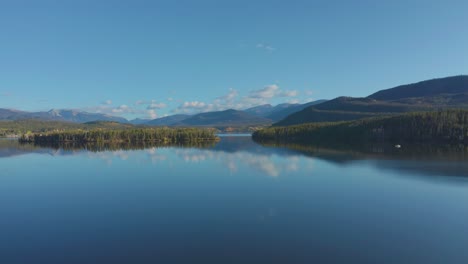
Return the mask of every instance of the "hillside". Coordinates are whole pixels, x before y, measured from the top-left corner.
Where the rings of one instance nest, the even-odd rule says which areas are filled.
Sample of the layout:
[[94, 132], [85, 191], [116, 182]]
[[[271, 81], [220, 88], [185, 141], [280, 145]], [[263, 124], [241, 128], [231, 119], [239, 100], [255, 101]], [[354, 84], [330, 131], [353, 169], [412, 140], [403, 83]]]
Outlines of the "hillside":
[[430, 109], [431, 107], [429, 105], [424, 107], [422, 106], [418, 106], [396, 102], [381, 101], [369, 98], [338, 97], [334, 99], [318, 105], [314, 106], [313, 108], [318, 110], [331, 111], [341, 111], [358, 112], [381, 113], [396, 113], [413, 111], [420, 110], [424, 110], [424, 108]]
[[407, 113], [389, 117], [371, 118], [345, 122], [333, 122], [311, 123], [299, 125], [279, 127], [272, 127], [256, 131], [253, 135], [253, 140], [264, 142], [276, 142], [310, 144], [338, 144], [355, 145], [364, 144], [375, 141], [382, 142], [388, 142], [399, 144], [405, 142], [412, 143], [468, 143], [468, 110], [446, 110], [442, 111]]
[[283, 119], [289, 115], [302, 110], [310, 106], [317, 105], [321, 104], [327, 101], [322, 99], [302, 104], [291, 104], [287, 107], [282, 106], [285, 104], [281, 104], [275, 107], [275, 108], [265, 117], [274, 121], [279, 121]]
[[373, 99], [386, 101], [390, 101], [399, 100], [404, 98], [425, 97], [432, 97], [443, 94], [463, 94], [468, 93], [468, 75], [462, 75], [460, 76], [455, 76], [443, 78], [429, 80], [423, 81], [416, 83], [398, 86], [393, 88], [388, 89], [379, 91], [367, 97]]
[[292, 114], [286, 118], [274, 124], [273, 126], [286, 126], [306, 123], [317, 122], [329, 122], [346, 121], [359, 119], [363, 118], [379, 116], [380, 114], [369, 112], [362, 112], [340, 111], [328, 111], [320, 110], [310, 107], [300, 111]]
[[301, 111], [292, 114], [273, 125], [277, 126], [292, 125], [311, 122], [340, 121], [354, 120], [371, 116], [379, 116], [418, 111], [429, 111], [441, 109], [460, 108], [468, 108], [468, 76], [457, 76], [425, 81], [414, 84], [404, 85], [389, 89], [377, 92], [365, 98], [339, 97], [329, 101], [316, 105], [307, 107]]

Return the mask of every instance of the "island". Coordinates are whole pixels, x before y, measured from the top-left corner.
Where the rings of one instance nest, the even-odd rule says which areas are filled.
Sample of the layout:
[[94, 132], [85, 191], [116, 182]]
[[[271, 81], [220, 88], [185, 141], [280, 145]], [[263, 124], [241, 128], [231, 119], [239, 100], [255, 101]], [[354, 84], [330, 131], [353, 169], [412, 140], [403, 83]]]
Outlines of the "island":
[[106, 129], [101, 128], [89, 129], [80, 129], [57, 131], [50, 131], [42, 133], [39, 132], [22, 134], [18, 140], [23, 143], [51, 144], [58, 143], [67, 143], [71, 142], [83, 144], [90, 143], [140, 143], [145, 142], [170, 144], [200, 142], [211, 142], [220, 140], [215, 133], [215, 129], [189, 128], [175, 128], [161, 127], [159, 128], [128, 128]]

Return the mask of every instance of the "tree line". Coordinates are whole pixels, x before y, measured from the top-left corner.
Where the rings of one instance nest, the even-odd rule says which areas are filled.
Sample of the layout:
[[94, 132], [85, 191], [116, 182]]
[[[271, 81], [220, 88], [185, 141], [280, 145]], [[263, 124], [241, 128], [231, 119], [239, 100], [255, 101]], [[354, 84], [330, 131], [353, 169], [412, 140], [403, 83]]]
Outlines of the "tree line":
[[429, 142], [440, 143], [468, 143], [468, 110], [448, 110], [429, 112], [420, 112], [408, 113], [396, 116], [364, 119], [360, 120], [343, 122], [311, 123], [291, 126], [273, 127], [257, 131], [253, 133], [253, 139], [262, 142], [309, 143], [313, 144], [317, 143], [344, 144], [361, 144], [374, 141], [391, 142], [397, 143], [402, 142], [425, 143]]
[[22, 134], [19, 139], [20, 142], [33, 142], [39, 144], [49, 144], [63, 142], [90, 143], [104, 143], [108, 142], [115, 143], [131, 143], [148, 142], [171, 143], [180, 143], [204, 141], [216, 141], [218, 138], [213, 129], [187, 128], [170, 128], [164, 127], [162, 128], [145, 128], [123, 129], [98, 129], [84, 130], [80, 129], [60, 131], [52, 131], [41, 133], [32, 133]]

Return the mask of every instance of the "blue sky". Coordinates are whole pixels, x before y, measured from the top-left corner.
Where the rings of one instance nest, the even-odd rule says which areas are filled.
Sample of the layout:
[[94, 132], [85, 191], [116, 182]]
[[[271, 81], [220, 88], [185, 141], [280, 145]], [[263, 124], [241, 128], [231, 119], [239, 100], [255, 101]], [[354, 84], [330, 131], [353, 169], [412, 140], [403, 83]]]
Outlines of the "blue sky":
[[0, 0], [0, 108], [11, 108], [33, 111], [55, 108], [69, 108], [114, 114], [130, 118], [146, 118], [186, 112], [191, 113], [228, 108], [244, 108], [262, 103], [303, 102], [324, 98], [329, 99], [339, 96], [366, 96], [378, 90], [428, 79], [468, 73], [468, 1], [254, 1], [186, 1], [88, 0], [72, 1], [68, 0], [44, 1]]

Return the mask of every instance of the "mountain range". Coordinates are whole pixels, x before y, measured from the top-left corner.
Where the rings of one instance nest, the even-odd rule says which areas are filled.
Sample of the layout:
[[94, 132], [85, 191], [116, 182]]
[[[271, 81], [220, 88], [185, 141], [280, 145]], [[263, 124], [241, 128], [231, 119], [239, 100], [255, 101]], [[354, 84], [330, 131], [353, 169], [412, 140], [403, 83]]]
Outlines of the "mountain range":
[[245, 126], [262, 125], [266, 125], [271, 124], [271, 120], [242, 111], [230, 109], [229, 110], [210, 112], [197, 114], [183, 120], [174, 124], [174, 125], [179, 126], [221, 126], [225, 127], [230, 126]]
[[10, 109], [0, 109], [0, 120], [24, 120], [29, 119], [73, 122], [74, 123], [84, 123], [96, 121], [109, 121], [136, 125], [157, 126], [189, 126], [238, 127], [266, 125], [282, 126], [313, 122], [323, 122], [344, 121], [376, 116], [389, 115], [406, 112], [454, 108], [468, 108], [468, 75], [456, 76], [429, 80], [378, 91], [366, 97], [340, 97], [330, 100], [319, 100], [301, 104], [295, 104], [285, 103], [274, 106], [270, 104], [261, 105], [242, 110], [236, 110], [232, 109], [202, 113], [193, 115], [179, 114], [153, 119], [136, 119], [128, 121], [124, 118], [97, 113], [91, 113], [75, 110], [54, 109], [43, 112], [28, 112]]
[[292, 114], [273, 125], [277, 126], [283, 126], [314, 122], [335, 121], [343, 121], [375, 116], [389, 115], [406, 112], [438, 110], [436, 109], [462, 108], [468, 109], [468, 76], [464, 75], [457, 76], [428, 80], [411, 84], [403, 85], [388, 89], [379, 91], [366, 97], [361, 98], [345, 97], [339, 97], [320, 104], [307, 107], [302, 110]]
[[251, 114], [269, 119], [275, 122], [279, 121], [291, 114], [302, 110], [310, 106], [320, 104], [328, 100], [318, 100], [310, 102], [303, 104], [295, 104], [285, 103], [274, 106], [270, 104], [266, 104], [246, 109], [244, 111]]
[[145, 125], [156, 126], [213, 126], [217, 127], [242, 126], [249, 126], [268, 125], [281, 120], [292, 113], [299, 111], [307, 107], [325, 102], [327, 100], [318, 100], [303, 104], [295, 104], [285, 103], [274, 106], [267, 104], [257, 106], [242, 110], [236, 110], [232, 109], [202, 113], [194, 115], [177, 114], [156, 119], [146, 122]]
[[8, 109], [0, 109], [0, 120], [18, 120], [33, 119], [55, 121], [62, 121], [78, 123], [83, 123], [95, 121], [110, 121], [124, 123], [128, 122], [125, 118], [112, 116], [104, 114], [96, 113], [90, 113], [82, 111], [74, 110], [60, 109], [62, 110], [54, 109], [44, 112], [28, 112], [16, 110]]
[[326, 100], [319, 100], [303, 104], [293, 104], [285, 103], [274, 106], [270, 105], [262, 105], [242, 110], [236, 110], [232, 109], [195, 114], [196, 115], [179, 114], [153, 119], [138, 119], [128, 120], [124, 118], [97, 113], [90, 113], [76, 110], [56, 109], [40, 112], [28, 112], [10, 109], [0, 109], [0, 120], [26, 120], [30, 119], [48, 121], [63, 121], [77, 123], [86, 123], [96, 121], [109, 121], [123, 123], [129, 123], [135, 125], [158, 126], [205, 126], [228, 127], [233, 126], [238, 127], [264, 125], [269, 125], [282, 119], [290, 114], [301, 110], [309, 106], [323, 102]]
[[146, 122], [146, 125], [157, 126], [172, 126], [192, 116], [184, 114], [176, 114], [174, 115], [168, 116], [159, 118]]

